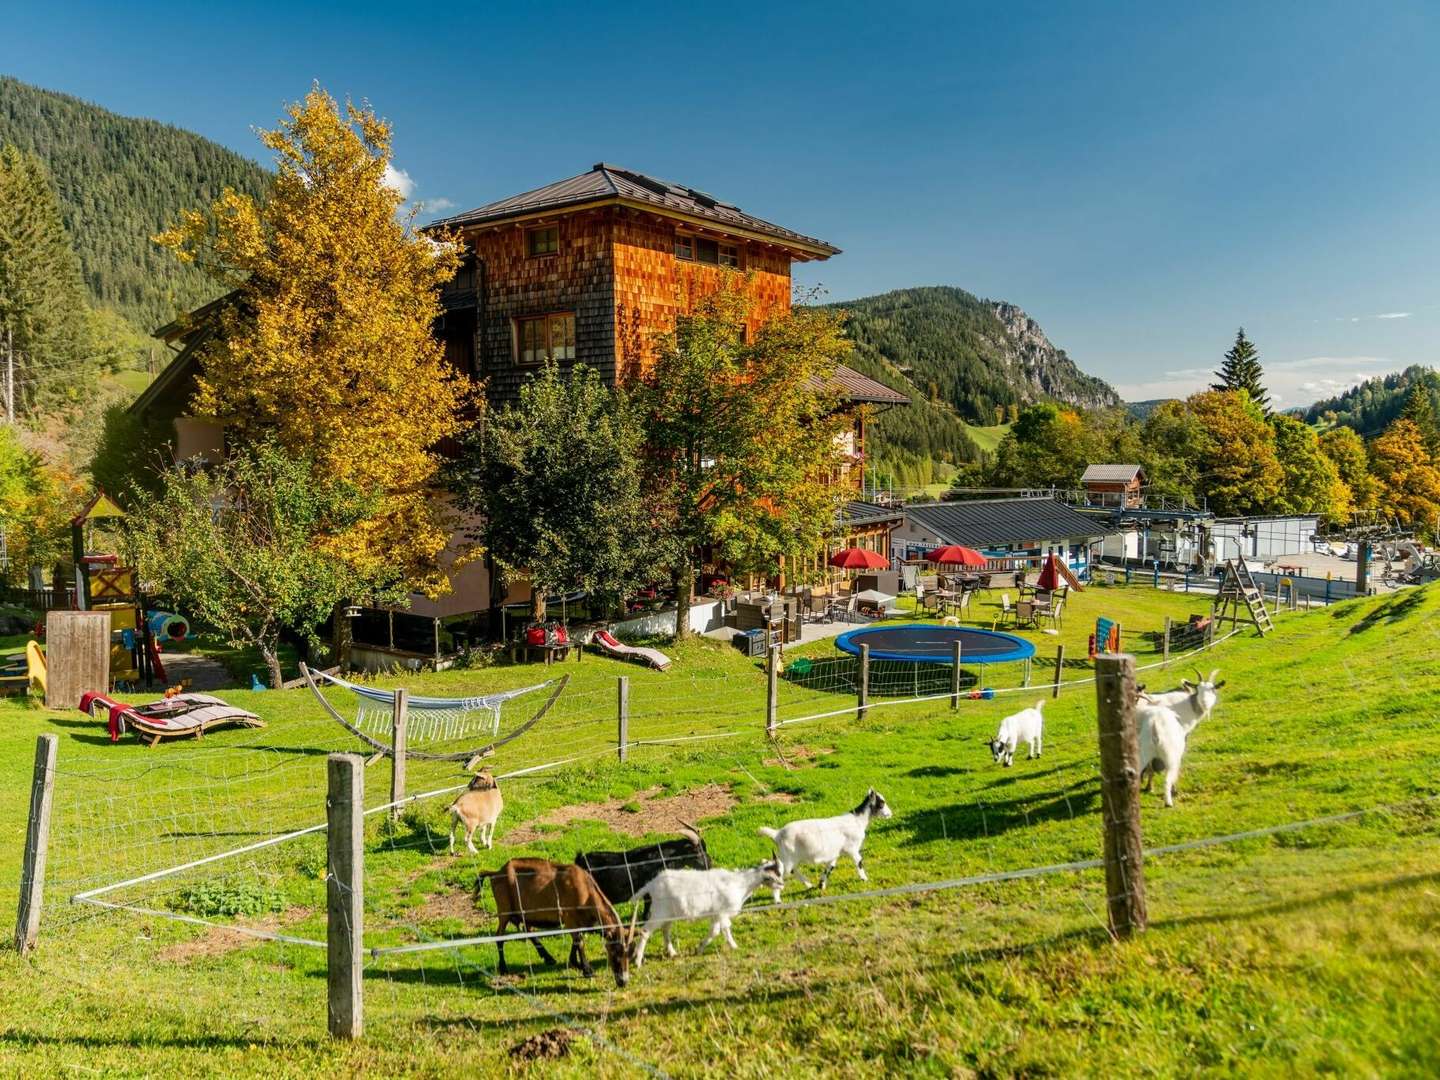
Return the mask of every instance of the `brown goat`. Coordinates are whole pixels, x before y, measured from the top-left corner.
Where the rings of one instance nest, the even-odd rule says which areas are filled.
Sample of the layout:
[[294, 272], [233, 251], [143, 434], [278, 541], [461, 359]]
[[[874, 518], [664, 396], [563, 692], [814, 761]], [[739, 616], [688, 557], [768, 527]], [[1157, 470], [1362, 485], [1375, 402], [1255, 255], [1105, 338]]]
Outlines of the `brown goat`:
[[483, 769], [472, 778], [468, 787], [447, 809], [452, 818], [449, 840], [449, 852], [454, 850], [456, 829], [464, 826], [466, 846], [470, 853], [479, 854], [472, 840], [477, 829], [481, 832], [482, 842], [487, 849], [492, 848], [495, 824], [503, 809], [503, 801], [498, 784], [489, 769]]
[[[475, 894], [477, 902], [484, 881], [488, 878], [497, 909], [497, 935], [504, 935], [512, 922], [525, 932], [537, 929], [563, 928], [573, 930], [569, 963], [589, 978], [594, 973], [584, 951], [582, 935], [586, 930], [598, 928], [603, 937], [609, 965], [619, 987], [625, 987], [629, 977], [629, 955], [627, 935], [614, 908], [587, 872], [574, 864], [556, 864], [542, 858], [517, 858], [510, 860], [496, 871], [482, 872], [476, 879]], [[530, 940], [544, 962], [553, 965], [555, 961], [538, 937]], [[509, 974], [502, 941], [497, 943], [500, 975]]]

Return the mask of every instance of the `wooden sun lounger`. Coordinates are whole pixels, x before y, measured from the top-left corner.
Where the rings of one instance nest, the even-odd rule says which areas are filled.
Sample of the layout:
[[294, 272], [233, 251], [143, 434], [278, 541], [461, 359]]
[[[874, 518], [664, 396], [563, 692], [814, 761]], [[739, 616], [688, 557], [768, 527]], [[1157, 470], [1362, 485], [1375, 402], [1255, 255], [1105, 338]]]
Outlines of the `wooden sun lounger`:
[[163, 739], [189, 736], [198, 739], [211, 728], [228, 725], [251, 727], [265, 727], [264, 722], [254, 714], [230, 705], [219, 698], [204, 694], [181, 694], [144, 705], [130, 706], [101, 694], [87, 694], [81, 704], [81, 710], [93, 716], [97, 707], [108, 710], [111, 737], [114, 742], [125, 728], [133, 729], [152, 748]]
[[645, 663], [657, 670], [665, 671], [673, 664], [670, 658], [658, 650], [652, 648], [632, 646], [622, 643], [607, 631], [595, 632], [590, 641], [606, 654], [625, 659], [634, 659]]

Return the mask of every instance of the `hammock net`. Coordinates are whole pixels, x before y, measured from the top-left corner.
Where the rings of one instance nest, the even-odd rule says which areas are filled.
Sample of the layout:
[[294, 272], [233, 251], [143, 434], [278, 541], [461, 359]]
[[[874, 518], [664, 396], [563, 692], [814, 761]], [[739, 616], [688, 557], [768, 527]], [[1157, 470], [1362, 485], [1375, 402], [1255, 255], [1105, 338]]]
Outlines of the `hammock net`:
[[[412, 696], [408, 698], [407, 729], [409, 741], [445, 741], [474, 734], [494, 736], [499, 734], [501, 707], [504, 702], [549, 686], [549, 681], [533, 686], [463, 698], [451, 698]], [[335, 676], [316, 671], [315, 675], [332, 684], [348, 690], [356, 699], [355, 727], [370, 734], [389, 735], [392, 726], [395, 692], [355, 684]]]

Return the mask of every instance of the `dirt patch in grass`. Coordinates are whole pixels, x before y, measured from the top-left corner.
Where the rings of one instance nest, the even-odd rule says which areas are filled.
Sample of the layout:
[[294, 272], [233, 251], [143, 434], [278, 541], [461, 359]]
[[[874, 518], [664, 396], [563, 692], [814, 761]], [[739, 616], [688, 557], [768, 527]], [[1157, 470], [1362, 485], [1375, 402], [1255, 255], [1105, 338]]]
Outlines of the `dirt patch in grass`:
[[713, 783], [672, 796], [660, 797], [663, 788], [654, 787], [625, 798], [564, 807], [551, 811], [534, 822], [507, 832], [504, 838], [507, 846], [532, 842], [544, 835], [536, 826], [563, 826], [577, 820], [598, 820], [617, 833], [634, 837], [678, 831], [681, 821], [695, 822], [724, 814], [737, 804], [737, 800], [728, 787]]
[[768, 803], [794, 804], [800, 801], [800, 797], [790, 792], [778, 791], [772, 791], [764, 795], [756, 797], [754, 801]]
[[412, 912], [407, 914], [407, 920], [419, 923], [430, 923], [453, 918], [468, 925], [486, 916], [475, 906], [473, 894], [467, 890], [442, 891], [429, 895], [423, 903]]
[[[215, 926], [194, 938], [174, 943], [160, 950], [157, 956], [161, 961], [186, 965], [198, 959], [222, 956], [239, 949], [257, 946], [264, 943], [264, 939], [237, 932], [225, 927]], [[311, 914], [311, 908], [296, 905], [282, 912], [255, 918], [239, 919], [232, 925], [253, 931], [275, 933], [284, 927], [299, 922]]]
[[570, 1052], [571, 1046], [577, 1037], [577, 1033], [568, 1029], [559, 1028], [548, 1030], [529, 1037], [512, 1046], [509, 1052], [511, 1057], [520, 1063], [544, 1059], [555, 1059], [565, 1056]]
[[815, 759], [820, 756], [835, 753], [835, 747], [813, 747], [800, 744], [782, 747], [783, 760], [779, 757], [775, 757], [763, 759], [765, 766], [776, 767], [798, 766]]

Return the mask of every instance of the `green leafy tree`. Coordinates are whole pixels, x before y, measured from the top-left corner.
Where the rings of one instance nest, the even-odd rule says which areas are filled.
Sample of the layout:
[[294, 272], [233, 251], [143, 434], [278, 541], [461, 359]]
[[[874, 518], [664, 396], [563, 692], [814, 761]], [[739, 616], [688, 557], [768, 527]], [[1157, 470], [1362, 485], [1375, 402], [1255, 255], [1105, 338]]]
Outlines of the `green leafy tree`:
[[1206, 491], [1202, 476], [1200, 460], [1205, 441], [1203, 426], [1199, 418], [1186, 402], [1167, 400], [1156, 406], [1145, 420], [1140, 433], [1140, 461], [1144, 468], [1150, 489], [1157, 494], [1181, 499], [1198, 506]]
[[1351, 492], [1341, 479], [1336, 463], [1322, 451], [1317, 435], [1310, 426], [1291, 416], [1276, 413], [1269, 419], [1275, 434], [1275, 453], [1285, 476], [1280, 491], [1269, 508], [1273, 512], [1292, 514], [1317, 513], [1326, 521], [1337, 523], [1348, 519], [1351, 502]]
[[161, 475], [158, 493], [136, 490], [123, 527], [122, 546], [148, 592], [167, 596], [196, 620], [223, 633], [234, 646], [257, 648], [268, 670], [272, 687], [281, 685], [278, 645], [285, 630], [316, 642], [316, 630], [340, 601], [365, 595], [378, 602], [399, 600], [405, 591], [397, 580], [364, 577], [337, 551], [351, 528], [374, 512], [376, 500], [352, 484], [333, 480], [319, 482], [310, 464], [270, 444], [234, 454], [210, 471], [175, 464]]
[[482, 521], [477, 536], [503, 575], [527, 574], [533, 590], [535, 618], [544, 619], [546, 594], [582, 590], [616, 603], [635, 585], [637, 568], [645, 562], [648, 532], [639, 480], [640, 430], [626, 394], [607, 389], [595, 371], [579, 365], [567, 377], [552, 362], [520, 388], [519, 402], [490, 415], [478, 435], [473, 437], [462, 466], [459, 497]]
[[1199, 440], [1196, 459], [1201, 490], [1211, 509], [1222, 515], [1241, 515], [1266, 512], [1280, 493], [1284, 482], [1284, 472], [1276, 455], [1274, 431], [1261, 408], [1243, 391], [1220, 391], [1212, 390], [1193, 395], [1186, 403], [1198, 422]]
[[1219, 391], [1245, 392], [1253, 403], [1268, 414], [1268, 394], [1262, 382], [1263, 373], [1254, 344], [1246, 337], [1243, 327], [1238, 330], [1234, 344], [1226, 353], [1221, 366], [1216, 374], [1219, 381], [1212, 385], [1212, 390]]
[[69, 518], [76, 511], [81, 495], [81, 486], [65, 468], [49, 465], [39, 453], [26, 445], [16, 425], [2, 425], [0, 429], [0, 533], [4, 534], [9, 562], [5, 574], [12, 583], [21, 583], [30, 567], [49, 567], [69, 553]]
[[675, 330], [658, 341], [653, 364], [633, 392], [645, 431], [645, 490], [654, 528], [648, 543], [658, 562], [670, 569], [678, 597], [676, 637], [687, 637], [695, 575], [707, 550], [742, 572], [777, 573], [785, 555], [811, 555], [834, 523], [842, 491], [832, 480], [840, 462], [839, 434], [848, 426], [832, 387], [836, 365], [849, 349], [835, 312], [801, 308], [770, 320], [748, 341], [735, 331], [748, 315], [748, 301], [738, 289], [724, 289], [678, 320]]

